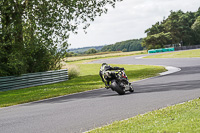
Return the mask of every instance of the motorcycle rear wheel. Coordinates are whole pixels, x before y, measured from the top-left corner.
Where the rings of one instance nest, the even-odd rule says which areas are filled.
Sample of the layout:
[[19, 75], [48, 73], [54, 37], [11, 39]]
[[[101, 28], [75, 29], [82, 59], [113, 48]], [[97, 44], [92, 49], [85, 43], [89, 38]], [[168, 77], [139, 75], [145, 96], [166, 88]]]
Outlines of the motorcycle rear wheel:
[[134, 93], [134, 88], [131, 86], [129, 91], [132, 93], [133, 91]]
[[117, 84], [115, 80], [114, 79], [111, 83], [112, 89], [116, 91], [119, 95], [121, 95], [125, 94], [125, 90]]

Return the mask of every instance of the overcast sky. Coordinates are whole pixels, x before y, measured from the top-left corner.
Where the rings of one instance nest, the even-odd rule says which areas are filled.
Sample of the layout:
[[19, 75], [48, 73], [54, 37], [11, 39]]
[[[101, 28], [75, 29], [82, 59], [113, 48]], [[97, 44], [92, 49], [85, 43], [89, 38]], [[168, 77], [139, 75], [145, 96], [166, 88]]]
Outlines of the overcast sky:
[[158, 21], [162, 21], [164, 17], [168, 18], [167, 17], [170, 13], [171, 10], [176, 11], [181, 10], [185, 12], [188, 11], [196, 12], [200, 6], [200, 0], [123, 0], [122, 2], [118, 2], [115, 8], [109, 8], [108, 13], [96, 18], [94, 22], [93, 21], [90, 26], [87, 30], [87, 35], [80, 27], [77, 35], [71, 35], [68, 42], [72, 45], [68, 48], [77, 48], [89, 46], [96, 46], [108, 44], [113, 44], [117, 42], [132, 39], [137, 39], [141, 38], [146, 37], [145, 30], [149, 28]]

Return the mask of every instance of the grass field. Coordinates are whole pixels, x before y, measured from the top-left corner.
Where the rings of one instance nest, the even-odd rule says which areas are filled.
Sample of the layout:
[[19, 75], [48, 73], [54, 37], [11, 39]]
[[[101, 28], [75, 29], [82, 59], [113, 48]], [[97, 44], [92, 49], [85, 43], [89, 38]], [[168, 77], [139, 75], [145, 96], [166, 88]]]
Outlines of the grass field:
[[162, 109], [146, 113], [146, 114], [142, 115], [138, 115], [135, 117], [122, 121], [117, 121], [110, 125], [90, 131], [88, 132], [91, 133], [112, 133], [110, 132], [117, 133], [200, 133], [200, 98], [195, 100], [187, 102], [183, 104], [180, 104]]
[[[4, 107], [18, 104], [30, 102], [49, 98], [54, 97], [61, 96], [74, 93], [101, 88], [105, 86], [104, 85], [99, 75], [99, 71], [101, 64], [75, 64], [79, 67], [80, 71], [80, 76], [71, 80], [63, 82], [53, 84], [34, 87], [27, 88], [23, 89], [15, 90], [10, 91], [0, 92], [0, 107]], [[134, 81], [150, 77], [155, 76], [164, 71], [166, 71], [163, 67], [157, 66], [132, 65], [116, 65], [122, 67], [126, 68], [126, 73], [128, 76], [130, 81]]]
[[194, 50], [180, 51], [176, 52], [166, 53], [155, 55], [144, 57], [145, 58], [189, 58], [196, 57], [200, 57], [200, 49], [196, 49]]
[[141, 51], [129, 52], [125, 52], [117, 51], [119, 52], [111, 53], [102, 53], [100, 54], [98, 53], [94, 55], [82, 56], [68, 57], [65, 59], [64, 60], [69, 62], [80, 61], [84, 60], [99, 59], [111, 58], [118, 57], [129, 56], [143, 54], [147, 54], [147, 51]]

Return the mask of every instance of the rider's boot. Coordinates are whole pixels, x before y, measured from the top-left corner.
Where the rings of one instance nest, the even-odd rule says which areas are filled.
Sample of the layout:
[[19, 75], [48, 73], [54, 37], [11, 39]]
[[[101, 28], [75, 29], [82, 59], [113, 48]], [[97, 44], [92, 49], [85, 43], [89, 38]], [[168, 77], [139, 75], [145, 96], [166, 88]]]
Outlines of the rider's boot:
[[107, 84], [105, 84], [105, 88], [108, 89], [109, 89], [110, 86]]

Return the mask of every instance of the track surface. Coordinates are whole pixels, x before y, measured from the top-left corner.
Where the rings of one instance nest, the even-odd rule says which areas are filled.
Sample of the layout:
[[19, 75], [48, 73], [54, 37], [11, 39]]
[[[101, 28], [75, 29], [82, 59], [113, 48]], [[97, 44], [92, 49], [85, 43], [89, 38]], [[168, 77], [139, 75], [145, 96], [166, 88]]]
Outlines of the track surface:
[[132, 56], [128, 57], [124, 57], [96, 61], [92, 63], [100, 63], [105, 62], [115, 64], [140, 64], [173, 66], [181, 68], [181, 71], [171, 74], [152, 78], [133, 83], [135, 89], [135, 93], [128, 93], [120, 97], [117, 93], [110, 90], [102, 89], [76, 94], [65, 96], [37, 102], [19, 105], [0, 109], [0, 133], [20, 133], [24, 132], [29, 133], [67, 133], [82, 132], [104, 125], [108, 124], [116, 120], [120, 120], [135, 116], [135, 115], [140, 114], [157, 109], [194, 99], [200, 97], [200, 58], [171, 59], [137, 59], [138, 56]]

